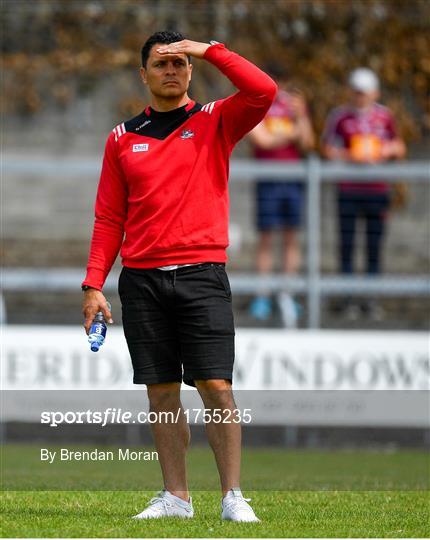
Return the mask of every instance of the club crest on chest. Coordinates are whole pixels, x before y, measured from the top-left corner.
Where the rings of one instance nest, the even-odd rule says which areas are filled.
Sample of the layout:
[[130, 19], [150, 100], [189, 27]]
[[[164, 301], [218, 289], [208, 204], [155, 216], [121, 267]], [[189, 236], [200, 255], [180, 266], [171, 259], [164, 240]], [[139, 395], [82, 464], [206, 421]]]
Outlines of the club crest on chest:
[[194, 133], [192, 130], [188, 129], [184, 129], [181, 133], [180, 138], [182, 139], [186, 139], [193, 138], [195, 134]]

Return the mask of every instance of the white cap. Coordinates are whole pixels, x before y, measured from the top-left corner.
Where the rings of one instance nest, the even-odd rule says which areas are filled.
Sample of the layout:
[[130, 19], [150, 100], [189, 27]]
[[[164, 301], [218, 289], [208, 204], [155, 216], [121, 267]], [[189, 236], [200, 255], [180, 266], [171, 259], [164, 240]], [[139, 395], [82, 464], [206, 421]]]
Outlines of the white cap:
[[373, 71], [368, 68], [357, 68], [351, 72], [348, 81], [351, 88], [356, 91], [366, 93], [370, 93], [379, 90], [379, 80], [377, 76]]

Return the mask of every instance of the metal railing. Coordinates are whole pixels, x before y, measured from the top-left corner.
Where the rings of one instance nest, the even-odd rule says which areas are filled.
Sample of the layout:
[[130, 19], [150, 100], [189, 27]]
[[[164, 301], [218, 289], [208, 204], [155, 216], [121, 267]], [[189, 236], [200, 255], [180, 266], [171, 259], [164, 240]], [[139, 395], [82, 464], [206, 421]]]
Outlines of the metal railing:
[[[430, 161], [412, 161], [371, 165], [355, 165], [339, 162], [324, 162], [314, 155], [305, 161], [293, 163], [246, 160], [232, 160], [229, 178], [235, 182], [253, 181], [257, 178], [270, 178], [275, 181], [302, 181], [306, 183], [307, 211], [306, 233], [307, 237], [306, 274], [302, 276], [272, 275], [265, 277], [254, 274], [231, 273], [231, 288], [238, 293], [254, 293], [260, 286], [273, 292], [285, 288], [294, 293], [306, 293], [308, 305], [308, 328], [320, 328], [321, 297], [326, 296], [347, 295], [363, 295], [398, 296], [407, 294], [415, 296], [430, 295], [430, 275], [394, 275], [364, 276], [322, 275], [320, 268], [320, 248], [321, 242], [320, 225], [321, 185], [325, 182], [332, 182], [346, 178], [350, 181], [370, 182], [380, 179], [386, 182], [409, 181], [430, 182]], [[83, 269], [41, 269], [5, 268], [2, 273], [2, 290], [7, 291], [37, 290], [64, 291], [76, 291], [83, 277]], [[30, 163], [6, 157], [2, 165], [3, 173], [74, 176], [78, 174], [99, 174], [100, 162], [96, 159], [88, 159], [81, 161], [62, 159], [54, 160], [35, 160]], [[105, 287], [108, 291], [116, 288], [117, 272], [112, 272], [108, 278]]]

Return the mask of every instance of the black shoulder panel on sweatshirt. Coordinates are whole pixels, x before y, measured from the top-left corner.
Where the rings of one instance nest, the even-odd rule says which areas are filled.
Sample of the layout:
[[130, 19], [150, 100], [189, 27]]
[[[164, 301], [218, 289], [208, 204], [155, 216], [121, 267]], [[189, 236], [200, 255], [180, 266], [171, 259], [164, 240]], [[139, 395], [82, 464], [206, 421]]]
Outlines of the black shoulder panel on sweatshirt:
[[187, 106], [182, 107], [166, 112], [158, 112], [148, 108], [138, 115], [130, 120], [124, 123], [126, 132], [136, 133], [135, 134], [162, 140], [169, 136], [172, 132], [176, 130], [192, 116], [201, 110], [201, 105], [197, 103], [187, 111]]

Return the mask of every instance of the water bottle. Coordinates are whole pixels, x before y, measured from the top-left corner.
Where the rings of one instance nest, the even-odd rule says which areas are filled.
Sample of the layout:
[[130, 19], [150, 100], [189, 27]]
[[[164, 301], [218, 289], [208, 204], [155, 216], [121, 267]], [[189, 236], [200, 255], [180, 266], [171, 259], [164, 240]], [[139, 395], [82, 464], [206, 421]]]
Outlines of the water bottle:
[[[106, 337], [107, 327], [103, 314], [100, 310], [96, 315], [91, 325], [88, 337], [88, 340], [90, 344], [91, 351], [97, 352], [104, 342]], [[109, 310], [111, 310], [111, 304], [107, 303]]]

